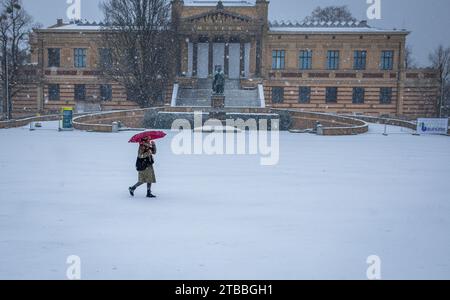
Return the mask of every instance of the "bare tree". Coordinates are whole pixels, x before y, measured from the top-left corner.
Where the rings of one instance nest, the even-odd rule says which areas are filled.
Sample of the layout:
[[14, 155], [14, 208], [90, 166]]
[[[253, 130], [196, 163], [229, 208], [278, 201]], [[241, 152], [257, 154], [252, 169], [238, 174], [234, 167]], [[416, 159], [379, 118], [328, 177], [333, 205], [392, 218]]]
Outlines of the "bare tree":
[[307, 22], [352, 22], [356, 21], [348, 7], [349, 6], [343, 5], [345, 6], [329, 6], [322, 8], [320, 6], [314, 9], [310, 16], [306, 17], [305, 20]]
[[444, 97], [443, 107], [443, 114], [448, 117], [450, 116], [450, 82], [447, 82], [444, 88]]
[[171, 19], [171, 3], [166, 0], [108, 0], [101, 5], [105, 16], [105, 26], [103, 30], [103, 46], [109, 58], [102, 60], [101, 68], [105, 77], [110, 80], [116, 81], [126, 88], [129, 99], [136, 102], [142, 107], [153, 106], [162, 96], [168, 84], [173, 77], [175, 64], [176, 38], [174, 29], [176, 20]]
[[0, 79], [2, 84], [3, 104], [3, 111], [8, 119], [12, 118], [12, 99], [19, 91], [24, 84], [29, 82], [29, 78], [32, 74], [32, 70], [28, 70], [24, 67], [28, 58], [28, 40], [32, 27], [32, 19], [24, 9], [20, 0], [0, 0], [0, 48], [1, 62]]
[[411, 45], [407, 45], [405, 48], [405, 68], [408, 69], [412, 69], [417, 67], [417, 65], [413, 57], [413, 50]]
[[429, 59], [433, 68], [437, 69], [439, 73], [440, 93], [440, 97], [438, 105], [439, 116], [442, 117], [442, 110], [444, 105], [445, 99], [445, 88], [448, 82], [449, 77], [450, 73], [450, 47], [445, 48], [443, 45], [440, 45], [429, 55]]

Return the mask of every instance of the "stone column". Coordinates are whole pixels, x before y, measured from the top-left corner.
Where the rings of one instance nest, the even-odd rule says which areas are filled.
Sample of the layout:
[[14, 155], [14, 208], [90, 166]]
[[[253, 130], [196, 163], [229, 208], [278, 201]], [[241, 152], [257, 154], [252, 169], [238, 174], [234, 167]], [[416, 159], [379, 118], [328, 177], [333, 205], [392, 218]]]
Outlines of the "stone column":
[[225, 42], [224, 66], [224, 73], [227, 78], [229, 75], [229, 41], [230, 43], [229, 39], [226, 39]]
[[177, 76], [180, 76], [182, 72], [182, 64], [184, 48], [184, 42], [182, 38], [178, 38], [176, 42], [178, 43], [176, 51], [176, 72]]
[[261, 71], [262, 51], [262, 47], [261, 38], [259, 35], [256, 39], [256, 66], [255, 75], [258, 77], [262, 76], [261, 75]]
[[245, 42], [242, 38], [240, 41], [240, 77], [243, 77], [243, 74], [245, 70]]
[[198, 40], [194, 40], [193, 43], [193, 68], [192, 77], [197, 77], [198, 58]]
[[213, 58], [214, 54], [213, 51], [213, 41], [211, 38], [209, 41], [209, 53], [208, 57], [209, 61], [208, 67], [209, 73], [210, 76], [214, 74]]

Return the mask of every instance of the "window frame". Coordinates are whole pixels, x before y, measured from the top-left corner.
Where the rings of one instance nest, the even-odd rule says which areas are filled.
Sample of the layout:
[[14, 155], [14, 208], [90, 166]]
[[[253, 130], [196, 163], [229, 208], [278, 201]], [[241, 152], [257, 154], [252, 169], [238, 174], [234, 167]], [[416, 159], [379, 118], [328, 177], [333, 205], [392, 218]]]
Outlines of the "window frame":
[[[394, 66], [394, 58], [395, 54], [394, 50], [382, 50], [381, 54], [380, 65], [381, 70], [388, 71], [389, 71], [393, 70]], [[386, 55], [389, 54], [391, 55]]]
[[[74, 100], [77, 101], [86, 101], [86, 84], [75, 84], [74, 87]], [[81, 87], [83, 92], [82, 93], [83, 97], [79, 98], [80, 93], [79, 89], [81, 89]]]
[[[50, 68], [57, 68], [61, 67], [61, 48], [47, 48], [47, 66]], [[52, 63], [56, 60], [54, 59], [55, 58], [51, 59], [51, 52], [53, 56], [54, 55], [57, 55], [57, 62], [54, 66]], [[54, 51], [56, 52], [53, 52]]]
[[[61, 100], [60, 95], [60, 84], [49, 84], [47, 85], [48, 95], [48, 100], [51, 101], [59, 101]], [[57, 95], [55, 98], [55, 93], [52, 92], [56, 91], [56, 95]], [[56, 88], [55, 90], [52, 88]]]
[[285, 69], [286, 51], [282, 49], [278, 49], [280, 50], [272, 50], [272, 69], [275, 70], [283, 70]]
[[339, 70], [340, 66], [340, 50], [328, 50], [327, 53], [327, 70]]
[[[99, 59], [98, 63], [99, 67], [111, 67], [113, 66], [113, 62], [112, 49], [110, 48], [98, 48], [98, 55]], [[107, 60], [105, 62], [105, 53], [103, 52], [108, 52], [107, 56], [108, 56]]]
[[[327, 103], [331, 103], [331, 104], [339, 102], [338, 101], [338, 87], [326, 87], [325, 96], [325, 102]], [[332, 99], [330, 99], [330, 95], [332, 95], [334, 94], [334, 98]], [[329, 91], [334, 91], [334, 93], [329, 93], [331, 92]]]
[[[298, 103], [301, 104], [309, 104], [311, 100], [311, 87], [309, 86], [300, 86], [299, 89], [299, 94]], [[303, 97], [306, 96], [306, 98]], [[306, 94], [305, 92], [306, 90]]]
[[[380, 87], [380, 99], [379, 97], [380, 104], [385, 105], [387, 105], [392, 104], [393, 88], [391, 87]], [[389, 100], [390, 101], [385, 101], [385, 97], [388, 96]], [[385, 91], [389, 91], [388, 92], [386, 95]]]
[[366, 70], [367, 64], [367, 50], [354, 50], [354, 62], [353, 69], [356, 70]]
[[87, 48], [74, 48], [74, 67], [77, 68], [86, 68], [87, 66]]
[[313, 51], [311, 50], [300, 50], [299, 53], [299, 69], [302, 70], [310, 70], [312, 69], [312, 65]]
[[276, 104], [280, 104], [284, 103], [284, 87], [272, 87], [272, 94], [271, 92], [272, 99], [272, 103]]
[[[102, 102], [105, 102], [112, 101], [112, 85], [110, 84], [101, 84], [99, 88], [100, 90], [100, 98]], [[107, 96], [109, 97], [104, 97], [104, 91], [105, 91], [107, 90], [108, 91]], [[106, 90], [104, 89], [106, 88]]]
[[352, 104], [364, 104], [365, 102], [365, 88], [363, 87], [353, 87], [352, 94]]

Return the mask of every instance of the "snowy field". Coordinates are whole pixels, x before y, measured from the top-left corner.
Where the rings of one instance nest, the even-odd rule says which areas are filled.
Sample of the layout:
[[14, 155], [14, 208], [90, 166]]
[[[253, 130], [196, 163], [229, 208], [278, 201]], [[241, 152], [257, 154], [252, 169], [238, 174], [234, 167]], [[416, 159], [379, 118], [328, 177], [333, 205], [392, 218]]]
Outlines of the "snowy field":
[[144, 187], [137, 191], [137, 197], [130, 198], [127, 188], [138, 179], [134, 167], [137, 146], [126, 143], [133, 132], [110, 134], [54, 131], [55, 123], [46, 123], [44, 129], [32, 132], [24, 128], [0, 130], [0, 279], [66, 279], [67, 256], [78, 255], [81, 259], [81, 279], [366, 279], [367, 256], [379, 255], [382, 279], [450, 279], [450, 138], [441, 136], [412, 136], [404, 129], [389, 127], [390, 136], [381, 136], [383, 126], [372, 126], [369, 134], [347, 137], [324, 137], [307, 134], [280, 133], [280, 163], [276, 166], [260, 166], [258, 156], [174, 156], [170, 147], [172, 133], [165, 139], [158, 142], [156, 200], [145, 199]]

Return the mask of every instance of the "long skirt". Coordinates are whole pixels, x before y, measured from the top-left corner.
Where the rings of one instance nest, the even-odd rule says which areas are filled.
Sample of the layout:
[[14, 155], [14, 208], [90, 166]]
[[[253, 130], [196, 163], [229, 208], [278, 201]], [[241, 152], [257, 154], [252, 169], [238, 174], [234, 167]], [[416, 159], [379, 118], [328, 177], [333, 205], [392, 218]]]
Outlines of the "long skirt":
[[139, 171], [138, 174], [138, 182], [143, 183], [156, 183], [156, 179], [155, 174], [153, 167], [154, 166], [149, 166], [148, 168], [143, 171]]

